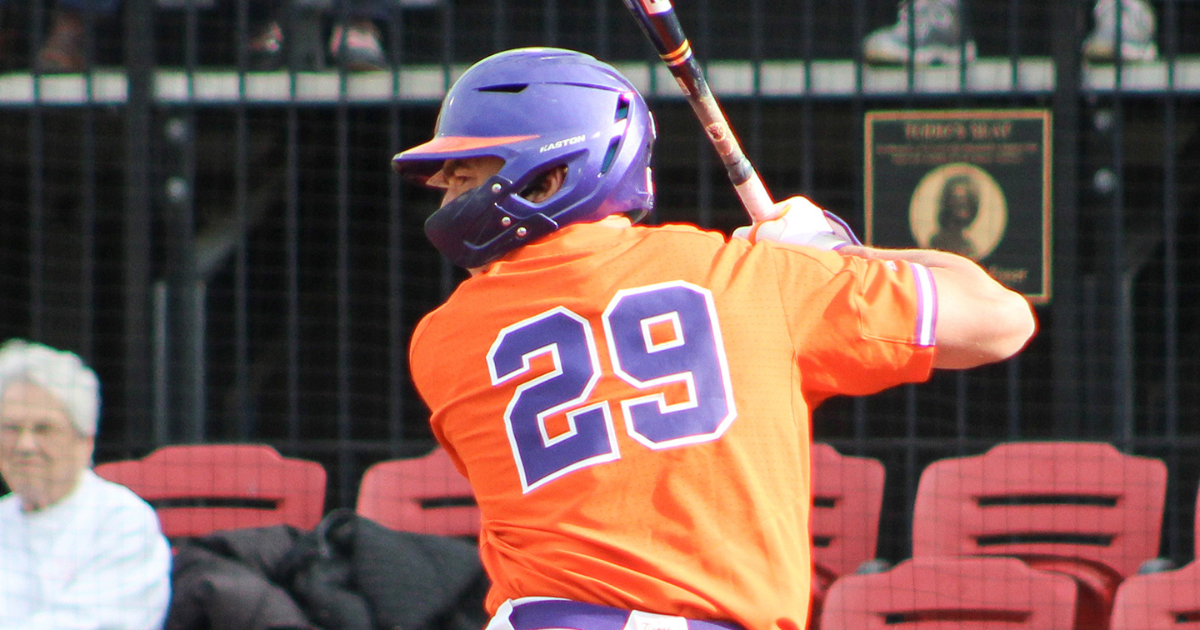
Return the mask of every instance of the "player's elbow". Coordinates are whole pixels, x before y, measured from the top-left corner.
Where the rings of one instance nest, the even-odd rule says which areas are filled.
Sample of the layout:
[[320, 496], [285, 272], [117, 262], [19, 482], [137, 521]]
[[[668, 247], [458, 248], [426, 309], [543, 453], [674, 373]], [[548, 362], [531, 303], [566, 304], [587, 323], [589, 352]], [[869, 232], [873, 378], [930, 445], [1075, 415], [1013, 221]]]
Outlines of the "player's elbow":
[[1037, 330], [1037, 322], [1030, 303], [1018, 293], [1008, 290], [1001, 290], [979, 302], [955, 322], [944, 322], [952, 325], [945, 336], [938, 334], [938, 351], [934, 366], [941, 369], [966, 369], [1005, 360], [1017, 354], [1027, 345]]
[[1028, 300], [1018, 293], [1009, 291], [997, 304], [997, 328], [992, 345], [993, 361], [1000, 361], [1010, 358], [1022, 350], [1033, 337], [1037, 329], [1036, 317]]

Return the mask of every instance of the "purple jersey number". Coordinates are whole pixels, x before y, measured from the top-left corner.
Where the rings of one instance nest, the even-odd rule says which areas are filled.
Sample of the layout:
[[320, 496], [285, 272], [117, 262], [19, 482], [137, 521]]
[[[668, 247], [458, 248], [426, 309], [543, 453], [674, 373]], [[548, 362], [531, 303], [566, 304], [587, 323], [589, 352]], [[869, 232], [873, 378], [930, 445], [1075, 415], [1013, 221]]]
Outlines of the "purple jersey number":
[[[599, 358], [590, 326], [586, 320], [565, 308], [559, 307], [501, 330], [488, 355], [489, 368], [493, 385], [498, 385], [529, 371], [531, 359], [542, 354], [550, 354], [555, 370], [519, 384], [505, 411], [506, 427], [521, 477], [524, 491], [580, 468], [619, 457], [611, 416], [607, 404], [602, 403], [579, 407], [588, 397], [600, 376]], [[546, 431], [545, 418], [550, 415], [567, 409], [569, 431], [552, 439]]]
[[[611, 366], [603, 366], [588, 320], [560, 306], [508, 327], [500, 332], [487, 357], [494, 386], [529, 372], [531, 359], [547, 353], [554, 363], [554, 370], [519, 384], [505, 411], [506, 428], [525, 492], [578, 469], [620, 458], [609, 401], [586, 402], [602, 373], [614, 373], [636, 391], [619, 402], [628, 434], [640, 443], [655, 450], [719, 439], [736, 417], [730, 377], [713, 300], [710, 291], [685, 282], [673, 282], [617, 292], [604, 311], [602, 323], [608, 343]], [[546, 431], [546, 417], [565, 411], [569, 430], [551, 438]], [[671, 386], [687, 395], [669, 403], [663, 389]]]

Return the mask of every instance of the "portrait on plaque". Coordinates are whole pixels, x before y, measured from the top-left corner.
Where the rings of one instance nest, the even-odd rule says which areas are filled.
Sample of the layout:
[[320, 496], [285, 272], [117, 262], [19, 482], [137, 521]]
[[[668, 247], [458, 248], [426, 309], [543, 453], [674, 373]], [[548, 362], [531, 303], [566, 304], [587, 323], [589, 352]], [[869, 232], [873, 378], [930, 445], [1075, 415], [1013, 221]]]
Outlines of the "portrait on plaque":
[[998, 183], [982, 168], [966, 163], [953, 163], [932, 169], [918, 183], [909, 208], [909, 222], [914, 240], [920, 247], [950, 251], [978, 261], [990, 255], [1003, 237], [1006, 225], [1007, 211], [1003, 192]]
[[1050, 137], [1049, 112], [1041, 110], [957, 110], [953, 111], [903, 111], [869, 112], [866, 117], [866, 143], [865, 240], [869, 245], [900, 248], [917, 247], [949, 251], [975, 260], [1005, 285], [1021, 292], [1036, 304], [1050, 301]]

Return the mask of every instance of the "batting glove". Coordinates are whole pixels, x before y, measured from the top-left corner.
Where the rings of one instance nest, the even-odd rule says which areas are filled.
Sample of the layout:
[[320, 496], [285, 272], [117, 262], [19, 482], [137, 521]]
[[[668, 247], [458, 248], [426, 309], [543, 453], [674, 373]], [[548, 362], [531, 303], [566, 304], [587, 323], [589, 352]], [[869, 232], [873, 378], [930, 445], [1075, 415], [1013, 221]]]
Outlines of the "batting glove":
[[855, 236], [847, 224], [835, 215], [817, 206], [805, 197], [795, 196], [777, 203], [778, 215], [773, 219], [738, 228], [732, 233], [733, 237], [746, 239], [753, 243], [764, 240], [790, 244], [809, 246], [824, 250], [836, 250], [847, 245], [861, 245], [861, 241]]

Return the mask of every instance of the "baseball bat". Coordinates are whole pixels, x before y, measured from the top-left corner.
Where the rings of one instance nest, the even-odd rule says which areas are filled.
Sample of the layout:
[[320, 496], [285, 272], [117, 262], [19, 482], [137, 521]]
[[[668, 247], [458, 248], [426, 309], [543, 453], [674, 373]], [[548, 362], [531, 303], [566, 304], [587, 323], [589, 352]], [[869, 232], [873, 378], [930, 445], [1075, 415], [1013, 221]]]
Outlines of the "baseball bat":
[[775, 218], [774, 203], [758, 174], [744, 153], [715, 97], [712, 93], [692, 52], [690, 44], [683, 30], [670, 0], [623, 0], [624, 4], [634, 16], [679, 85], [721, 159], [743, 205], [755, 223]]

